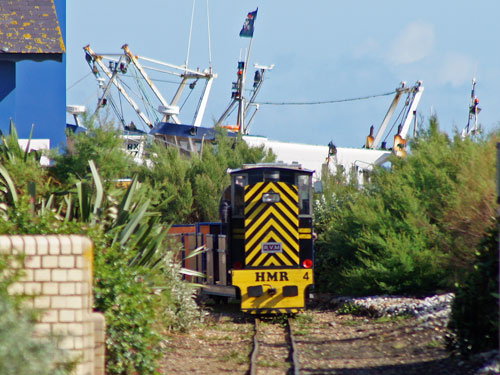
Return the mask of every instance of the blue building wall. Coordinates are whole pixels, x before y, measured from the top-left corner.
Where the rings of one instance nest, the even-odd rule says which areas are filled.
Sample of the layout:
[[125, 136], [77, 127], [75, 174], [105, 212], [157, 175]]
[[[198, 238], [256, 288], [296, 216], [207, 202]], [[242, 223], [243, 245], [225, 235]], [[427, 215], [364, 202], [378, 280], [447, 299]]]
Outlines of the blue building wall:
[[17, 62], [16, 77], [15, 122], [20, 137], [25, 138], [29, 137], [32, 123], [34, 125], [33, 138], [51, 138], [51, 148], [59, 145], [65, 138], [66, 115], [65, 111], [66, 107], [65, 89], [66, 85], [64, 58], [62, 63], [54, 61], [35, 62], [31, 61]]
[[[0, 128], [4, 134], [8, 134], [10, 119], [12, 117], [21, 138], [28, 138], [30, 133], [32, 124], [34, 124], [34, 131], [33, 138], [50, 138], [52, 148], [59, 146], [65, 141], [66, 115], [66, 55], [62, 54], [62, 61], [47, 60], [43, 61], [23, 60], [15, 62], [11, 61], [0, 61]], [[54, 0], [59, 23], [64, 42], [66, 45], [66, 0]], [[42, 59], [43, 54], [39, 54]]]
[[15, 62], [9, 61], [0, 61], [0, 111], [1, 117], [0, 128], [4, 131], [5, 115], [15, 114], [16, 98], [15, 92], [16, 84], [16, 66]]

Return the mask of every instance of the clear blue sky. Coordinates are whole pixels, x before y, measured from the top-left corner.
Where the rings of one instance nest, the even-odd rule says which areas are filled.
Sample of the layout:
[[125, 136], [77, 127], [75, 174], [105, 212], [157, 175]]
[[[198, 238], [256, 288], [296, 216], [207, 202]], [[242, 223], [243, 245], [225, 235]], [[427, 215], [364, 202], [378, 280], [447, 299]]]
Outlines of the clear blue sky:
[[[460, 130], [466, 125], [472, 77], [477, 79], [476, 93], [482, 109], [478, 119], [486, 131], [496, 128], [500, 117], [500, 29], [498, 22], [500, 3], [492, 0], [473, 3], [469, 1], [433, 1], [405, 2], [389, 0], [377, 2], [370, 1], [342, 2], [329, 0], [297, 1], [209, 0], [213, 69], [217, 74], [205, 118], [205, 126], [211, 126], [230, 102], [231, 82], [236, 81], [236, 64], [240, 55], [245, 53], [249, 39], [238, 36], [247, 13], [259, 8], [257, 17], [247, 84], [251, 84], [253, 76], [253, 63], [276, 66], [267, 76], [258, 100], [276, 102], [332, 100], [370, 95], [392, 91], [404, 80], [410, 85], [421, 79], [425, 88], [417, 113], [427, 120], [432, 110], [438, 115], [442, 129], [450, 134], [456, 129]], [[127, 43], [135, 54], [181, 65], [186, 59], [192, 5], [192, 1], [154, 0], [104, 0], [67, 1], [67, 82], [68, 88], [90, 72], [81, 47], [89, 43], [96, 52], [121, 52], [120, 46]], [[251, 129], [251, 134], [267, 135], [270, 139], [326, 145], [331, 139], [339, 147], [358, 147], [364, 144], [370, 125], [379, 126], [392, 100], [391, 96], [367, 100], [336, 104], [301, 106], [262, 106]], [[208, 68], [208, 50], [206, 0], [197, 0], [189, 64], [191, 68]], [[89, 76], [67, 91], [67, 104], [85, 104], [92, 110], [97, 102], [95, 78]], [[161, 88], [169, 99], [172, 95], [173, 86], [168, 84]], [[188, 124], [193, 116], [180, 116]]]

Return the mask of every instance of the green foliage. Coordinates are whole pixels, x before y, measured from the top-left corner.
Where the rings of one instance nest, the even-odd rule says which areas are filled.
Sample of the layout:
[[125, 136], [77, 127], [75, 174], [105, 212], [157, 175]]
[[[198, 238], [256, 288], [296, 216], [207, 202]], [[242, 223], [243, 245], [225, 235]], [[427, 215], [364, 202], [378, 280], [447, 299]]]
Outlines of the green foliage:
[[[95, 309], [104, 313], [107, 319], [107, 349], [106, 366], [117, 374], [152, 374], [156, 372], [161, 352], [159, 331], [162, 327], [163, 316], [174, 309], [180, 316], [174, 315], [168, 326], [172, 328], [185, 328], [194, 322], [196, 306], [190, 301], [184, 302], [193, 291], [183, 284], [179, 277], [173, 279], [167, 261], [172, 259], [164, 240], [168, 229], [158, 221], [160, 217], [151, 209], [146, 191], [134, 180], [127, 191], [115, 190], [110, 194], [103, 188], [94, 164], [90, 163], [91, 176], [77, 183], [80, 188], [67, 192], [58, 209], [41, 202], [33, 202], [30, 196], [20, 195], [17, 206], [9, 206], [3, 211], [4, 219], [0, 221], [0, 233], [17, 234], [85, 234], [93, 240], [95, 256], [94, 270], [95, 284]], [[189, 323], [185, 320], [190, 312]]]
[[181, 155], [177, 149], [171, 148], [166, 148], [160, 144], [153, 144], [150, 150], [149, 165], [140, 168], [139, 175], [140, 180], [150, 187], [149, 192], [151, 198], [154, 203], [162, 206], [159, 210], [162, 214], [163, 221], [171, 222], [187, 222], [191, 215], [194, 201], [191, 183], [189, 177], [190, 161]]
[[[276, 158], [270, 151], [265, 151], [263, 147], [250, 147], [240, 139], [229, 138], [223, 131], [219, 129], [215, 144], [204, 144], [202, 155], [193, 154], [189, 157], [181, 154], [177, 148], [166, 148], [162, 145], [153, 145], [149, 153], [150, 164], [140, 167], [139, 179], [151, 187], [150, 192], [153, 205], [164, 204], [160, 209], [164, 220], [177, 223], [187, 223], [218, 220], [219, 200], [225, 188], [230, 185], [230, 180], [227, 170], [241, 167], [244, 163], [270, 162]], [[169, 197], [175, 197], [171, 201], [165, 202]]]
[[[192, 327], [196, 323], [201, 321], [201, 311], [198, 307], [195, 301], [193, 288], [188, 284], [182, 281], [182, 272], [181, 265], [174, 259], [178, 259], [179, 252], [173, 251], [168, 253], [167, 257], [164, 259], [162, 276], [164, 281], [165, 286], [161, 288], [162, 293], [161, 295], [164, 300], [164, 308], [162, 311], [162, 323], [165, 329], [176, 331], [185, 331]], [[175, 245], [169, 243], [169, 248], [175, 250]]]
[[37, 311], [26, 308], [22, 302], [28, 297], [17, 295], [12, 295], [8, 293], [10, 286], [19, 279], [23, 271], [18, 265], [22, 263], [22, 256], [4, 255], [3, 253], [0, 257], [0, 373], [7, 375], [29, 375], [34, 374], [47, 375], [51, 374], [62, 375], [70, 374], [75, 364], [64, 351], [58, 348], [58, 337], [51, 337], [37, 338], [35, 334], [35, 328]]
[[396, 173], [410, 185], [426, 216], [426, 223], [433, 228], [438, 249], [446, 256], [446, 267], [452, 278], [451, 283], [459, 281], [465, 270], [469, 271], [473, 262], [475, 250], [481, 240], [492, 225], [491, 219], [496, 214], [495, 193], [495, 146], [499, 136], [496, 132], [474, 142], [469, 138], [462, 140], [457, 134], [452, 141], [439, 132], [436, 118], [431, 118], [430, 128], [424, 135], [412, 142], [412, 158], [395, 165]]
[[69, 179], [68, 183], [73, 183], [77, 179], [84, 178], [89, 171], [88, 161], [92, 159], [99, 168], [99, 173], [103, 180], [107, 184], [112, 184], [115, 179], [132, 177], [135, 166], [130, 157], [123, 149], [124, 141], [120, 134], [111, 123], [98, 126], [94, 125], [93, 121], [88, 121], [85, 125], [88, 130], [86, 133], [68, 133], [68, 140], [66, 148], [62, 154], [53, 153], [51, 156], [55, 164], [52, 168], [52, 172], [59, 180], [64, 181]]
[[492, 229], [484, 239], [479, 250], [476, 255], [476, 260], [473, 270], [458, 288], [453, 303], [449, 327], [454, 334], [449, 341], [450, 346], [465, 355], [498, 349], [499, 317], [498, 280], [498, 228]]
[[341, 305], [336, 311], [339, 314], [344, 315], [348, 315], [361, 316], [366, 314], [365, 310], [359, 305], [353, 304], [355, 303], [349, 303], [349, 302]]
[[193, 189], [194, 205], [194, 221], [214, 221], [219, 220], [219, 201], [225, 188], [230, 185], [230, 178], [226, 170], [240, 167], [244, 164], [249, 164], [263, 162], [271, 162], [275, 160], [275, 155], [270, 151], [265, 151], [263, 147], [250, 147], [240, 138], [235, 139], [229, 138], [220, 128], [217, 136], [215, 145], [207, 145], [204, 150], [201, 158], [193, 157], [189, 175]]
[[161, 305], [161, 297], [155, 294], [155, 278], [160, 276], [150, 268], [141, 266], [135, 267], [128, 266], [136, 254], [130, 249], [122, 247], [117, 244], [109, 246], [110, 240], [105, 234], [98, 239], [94, 234], [93, 238], [96, 246], [94, 261], [95, 276], [94, 295], [94, 306], [96, 310], [104, 313], [106, 318], [106, 371], [115, 374], [154, 374], [158, 366], [157, 362], [162, 353], [160, 344], [161, 338], [158, 330], [161, 326], [155, 327]]
[[[168, 227], [164, 222], [189, 222], [193, 220], [212, 220], [218, 217], [218, 201], [222, 191], [230, 183], [225, 169], [239, 167], [243, 162], [271, 161], [274, 155], [259, 148], [250, 148], [243, 142], [237, 142], [220, 133], [215, 146], [205, 145], [202, 155], [186, 158], [175, 149], [168, 149], [152, 145], [148, 166], [137, 167], [122, 150], [123, 141], [111, 125], [96, 127], [88, 121], [89, 134], [70, 135], [68, 146], [62, 155], [51, 155], [56, 164], [47, 171], [36, 164], [28, 164], [31, 159], [18, 148], [15, 134], [6, 140], [0, 149], [0, 233], [17, 234], [85, 234], [94, 241], [95, 308], [107, 316], [107, 351], [106, 364], [108, 371], [118, 374], [152, 374], [157, 371], [161, 350], [160, 332], [165, 329], [185, 330], [200, 319], [200, 313], [193, 299], [194, 290], [181, 280], [179, 258], [166, 239]], [[127, 191], [115, 187], [114, 179], [132, 176], [134, 170], [140, 170], [139, 178], [134, 178]], [[27, 179], [20, 171], [34, 168]]]
[[317, 202], [316, 226], [319, 236], [316, 246], [316, 261], [317, 285], [324, 290], [347, 294], [402, 293], [430, 293], [442, 289], [452, 289], [455, 282], [459, 281], [471, 267], [474, 253], [480, 239], [493, 223], [487, 219], [495, 213], [494, 160], [495, 135], [475, 142], [456, 137], [452, 140], [438, 131], [437, 118], [431, 118], [429, 129], [411, 143], [411, 154], [402, 160], [393, 156], [391, 169], [378, 168], [370, 175], [370, 180], [361, 190], [357, 190], [337, 176], [325, 181], [325, 197]]
[[33, 374], [42, 375], [64, 375], [72, 373], [75, 363], [69, 360], [66, 353], [57, 348], [57, 338], [35, 338], [34, 333], [35, 323], [32, 312], [24, 309], [17, 309], [9, 298], [1, 297], [0, 300], [0, 373], [4, 375], [29, 375]]
[[[10, 133], [6, 138], [2, 133], [1, 138], [0, 149], [0, 176], [0, 195], [2, 190], [1, 185], [8, 187], [4, 191], [8, 190], [11, 196], [10, 203], [14, 203], [14, 196], [18, 193], [13, 188], [12, 182], [9, 183], [5, 170], [13, 182], [14, 180], [16, 189], [27, 194], [29, 190], [29, 184], [33, 182], [45, 180], [47, 174], [46, 170], [40, 167], [40, 159], [42, 155], [37, 151], [28, 152], [28, 148], [24, 150], [19, 147], [17, 131], [13, 122], [11, 120], [10, 127]], [[46, 186], [38, 186], [39, 193], [43, 194], [47, 192]]]
[[[160, 216], [151, 206], [147, 191], [134, 179], [125, 193], [119, 190], [114, 191], [114, 195], [108, 195], [105, 190], [99, 194], [100, 178], [91, 161], [92, 181], [96, 189], [95, 193], [90, 190], [78, 190], [80, 202], [88, 202], [87, 215], [79, 216], [80, 209], [75, 205], [73, 218], [90, 224], [88, 235], [93, 239], [95, 247], [94, 273], [95, 277], [95, 308], [105, 314], [107, 325], [107, 338], [106, 342], [107, 354], [106, 363], [108, 371], [118, 374], [152, 374], [156, 372], [162, 352], [160, 331], [166, 315], [174, 309], [178, 314], [169, 323], [168, 328], [182, 328], [194, 323], [197, 307], [188, 300], [193, 294], [193, 290], [184, 285], [179, 277], [173, 279], [171, 265], [172, 253], [168, 248], [165, 239], [169, 228], [160, 222]], [[190, 314], [189, 323], [184, 319]], [[178, 293], [172, 291], [183, 291]]]

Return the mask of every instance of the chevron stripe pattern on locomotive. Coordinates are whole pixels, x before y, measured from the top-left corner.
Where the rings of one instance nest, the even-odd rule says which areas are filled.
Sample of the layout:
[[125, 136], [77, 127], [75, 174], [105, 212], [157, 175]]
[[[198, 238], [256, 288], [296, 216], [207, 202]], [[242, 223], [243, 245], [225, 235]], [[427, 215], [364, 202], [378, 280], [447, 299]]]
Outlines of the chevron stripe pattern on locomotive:
[[[283, 182], [260, 182], [252, 186], [245, 186], [244, 236], [245, 244], [245, 264], [246, 268], [255, 267], [268, 267], [277, 266], [294, 267], [298, 266], [300, 260], [299, 249], [298, 191], [296, 186]], [[262, 196], [266, 193], [279, 193], [280, 201], [272, 204], [262, 202]]]

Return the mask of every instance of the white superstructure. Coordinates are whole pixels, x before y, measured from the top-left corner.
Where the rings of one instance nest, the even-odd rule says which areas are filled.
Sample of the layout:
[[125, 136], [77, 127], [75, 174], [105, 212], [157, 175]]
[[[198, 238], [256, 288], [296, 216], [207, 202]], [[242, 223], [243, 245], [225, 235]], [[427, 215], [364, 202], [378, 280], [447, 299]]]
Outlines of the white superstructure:
[[268, 138], [261, 136], [244, 135], [243, 139], [249, 146], [264, 146], [266, 150], [271, 149], [277, 157], [277, 160], [286, 163], [299, 162], [305, 169], [310, 169], [315, 171], [314, 178], [319, 180], [324, 165], [327, 165], [330, 171], [334, 172], [337, 165], [341, 165], [346, 172], [355, 171], [358, 177], [358, 181], [362, 184], [364, 172], [372, 170], [374, 165], [381, 165], [387, 161], [392, 152], [389, 150], [379, 150], [337, 147], [335, 154], [330, 156], [330, 147], [327, 145], [313, 145], [269, 140]]

